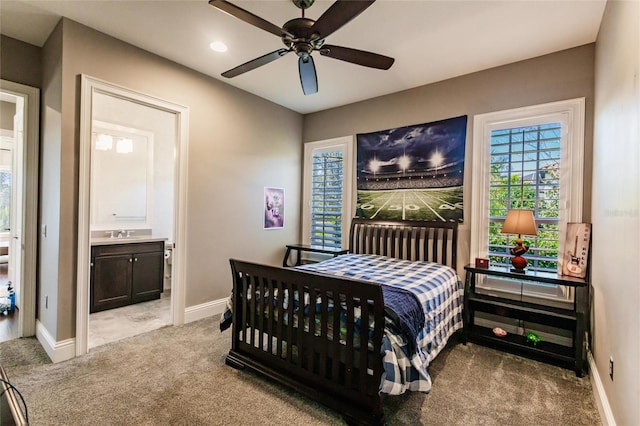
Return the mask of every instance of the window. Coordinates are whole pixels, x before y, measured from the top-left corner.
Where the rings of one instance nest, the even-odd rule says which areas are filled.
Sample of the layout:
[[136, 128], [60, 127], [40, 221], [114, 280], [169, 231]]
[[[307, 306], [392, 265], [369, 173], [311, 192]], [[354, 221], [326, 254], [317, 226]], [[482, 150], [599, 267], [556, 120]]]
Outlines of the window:
[[502, 234], [501, 230], [506, 216], [509, 209], [527, 209], [533, 211], [538, 231], [538, 236], [526, 238], [530, 249], [527, 256], [530, 270], [556, 272], [558, 265], [559, 220], [560, 168], [562, 123], [556, 122], [532, 126], [492, 130], [490, 137], [490, 173], [488, 193], [489, 197], [489, 227], [488, 256], [492, 265], [509, 265], [511, 256], [508, 250], [514, 246], [514, 235]]
[[[538, 230], [537, 236], [522, 236], [530, 248], [526, 256], [530, 270], [556, 272], [558, 268], [558, 254], [562, 252], [566, 223], [582, 221], [582, 190], [584, 99], [577, 99], [549, 104], [479, 115], [474, 118], [474, 167], [473, 174], [471, 259], [478, 257], [489, 257], [491, 265], [508, 265], [512, 256], [509, 251], [516, 236], [500, 233], [508, 209], [520, 208], [533, 210]], [[542, 284], [513, 282], [500, 279], [488, 279], [482, 284], [485, 288], [502, 291], [524, 293], [528, 296], [565, 299], [570, 295], [562, 288]]]
[[341, 247], [342, 224], [343, 168], [343, 152], [338, 150], [314, 153], [312, 160], [311, 193], [311, 225], [310, 244], [314, 246], [327, 247]]
[[11, 180], [12, 176], [11, 171], [4, 170], [0, 170], [0, 232], [8, 232], [10, 229], [11, 195]]
[[12, 148], [13, 144], [13, 138], [4, 135], [0, 137], [0, 234], [8, 234], [11, 226], [11, 200], [13, 191], [12, 190], [12, 172], [13, 152]]
[[339, 248], [347, 245], [348, 229], [351, 213], [351, 153], [354, 140], [350, 137], [305, 144], [303, 230], [303, 242], [314, 246], [326, 248]]

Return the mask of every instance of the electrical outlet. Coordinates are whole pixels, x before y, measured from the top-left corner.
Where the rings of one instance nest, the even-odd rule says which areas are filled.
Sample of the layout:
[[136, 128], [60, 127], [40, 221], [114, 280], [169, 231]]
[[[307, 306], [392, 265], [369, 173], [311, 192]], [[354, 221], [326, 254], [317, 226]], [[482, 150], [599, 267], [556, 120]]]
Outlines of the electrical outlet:
[[612, 381], [613, 381], [614, 375], [614, 361], [612, 355], [609, 360], [609, 375]]

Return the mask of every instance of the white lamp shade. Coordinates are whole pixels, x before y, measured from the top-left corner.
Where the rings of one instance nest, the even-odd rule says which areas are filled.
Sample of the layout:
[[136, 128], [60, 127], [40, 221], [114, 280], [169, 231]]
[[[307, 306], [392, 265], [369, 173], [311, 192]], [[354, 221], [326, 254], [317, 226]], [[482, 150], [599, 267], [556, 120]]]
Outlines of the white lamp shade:
[[511, 209], [513, 210], [509, 210], [503, 226], [501, 232], [507, 234], [529, 235], [533, 236], [537, 235], [537, 228], [532, 210]]

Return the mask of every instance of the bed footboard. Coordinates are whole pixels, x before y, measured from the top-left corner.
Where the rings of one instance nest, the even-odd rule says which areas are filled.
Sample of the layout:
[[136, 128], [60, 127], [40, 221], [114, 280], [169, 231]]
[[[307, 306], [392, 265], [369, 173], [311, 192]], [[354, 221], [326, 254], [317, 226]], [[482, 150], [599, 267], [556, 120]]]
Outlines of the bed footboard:
[[350, 420], [370, 424], [383, 424], [382, 400], [379, 392], [382, 370], [381, 348], [384, 325], [384, 310], [382, 288], [377, 284], [239, 261], [230, 260], [233, 277], [232, 347], [226, 359], [227, 364], [236, 368], [249, 368], [339, 411]]

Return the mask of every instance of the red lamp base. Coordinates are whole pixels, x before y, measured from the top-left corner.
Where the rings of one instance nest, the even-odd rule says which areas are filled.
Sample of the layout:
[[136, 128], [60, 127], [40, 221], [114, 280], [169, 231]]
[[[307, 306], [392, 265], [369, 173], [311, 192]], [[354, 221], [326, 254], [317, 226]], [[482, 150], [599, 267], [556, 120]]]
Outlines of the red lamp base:
[[511, 262], [513, 266], [512, 272], [522, 273], [526, 273], [525, 268], [527, 267], [528, 263], [526, 259], [521, 256], [514, 256], [511, 260]]

